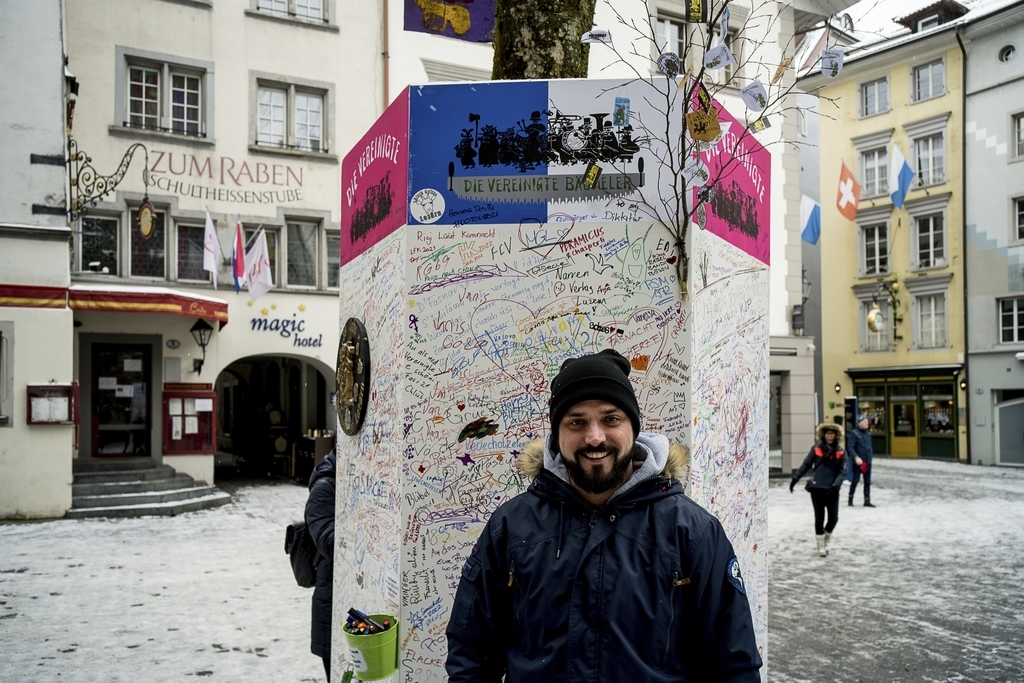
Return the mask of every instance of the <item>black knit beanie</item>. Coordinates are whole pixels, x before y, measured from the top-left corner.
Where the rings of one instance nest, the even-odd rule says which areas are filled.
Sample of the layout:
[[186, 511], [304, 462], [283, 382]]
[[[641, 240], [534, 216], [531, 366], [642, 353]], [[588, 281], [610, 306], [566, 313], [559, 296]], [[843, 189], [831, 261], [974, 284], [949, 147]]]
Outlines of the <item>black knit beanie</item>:
[[564, 361], [559, 372], [551, 382], [551, 393], [550, 413], [553, 447], [558, 448], [558, 427], [563, 417], [574, 405], [587, 400], [603, 400], [615, 405], [626, 413], [632, 423], [634, 438], [640, 433], [639, 407], [632, 384], [628, 378], [631, 368], [629, 360], [613, 349], [607, 349], [595, 354], [590, 354]]

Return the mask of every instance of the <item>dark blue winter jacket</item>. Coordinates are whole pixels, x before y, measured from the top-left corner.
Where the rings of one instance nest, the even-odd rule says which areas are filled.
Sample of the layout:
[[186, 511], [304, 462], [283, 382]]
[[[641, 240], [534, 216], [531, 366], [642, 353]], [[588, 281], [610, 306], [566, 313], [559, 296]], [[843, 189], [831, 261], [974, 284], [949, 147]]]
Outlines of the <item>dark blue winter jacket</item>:
[[330, 653], [333, 593], [333, 569], [335, 526], [335, 489], [336, 473], [335, 454], [330, 452], [312, 472], [309, 484], [310, 493], [305, 508], [305, 522], [319, 553], [316, 582], [312, 598], [311, 635], [311, 653], [326, 658]]
[[664, 475], [673, 469], [667, 461], [668, 443], [664, 437], [641, 433], [637, 443], [653, 444], [647, 458], [660, 449], [660, 466], [644, 475], [645, 464], [604, 508], [594, 509], [549, 467], [551, 452], [535, 441], [519, 458], [530, 475], [528, 462], [540, 450], [545, 463], [527, 492], [503, 504], [492, 515], [465, 564], [447, 630], [449, 683], [509, 683], [607, 681], [759, 683], [762, 661], [756, 645], [748, 599], [733, 549], [718, 520], [684, 495], [679, 481]]
[[847, 453], [851, 460], [851, 465], [853, 457], [858, 457], [870, 463], [872, 461], [873, 453], [872, 437], [870, 430], [862, 430], [858, 427], [854, 427], [850, 432], [847, 438]]

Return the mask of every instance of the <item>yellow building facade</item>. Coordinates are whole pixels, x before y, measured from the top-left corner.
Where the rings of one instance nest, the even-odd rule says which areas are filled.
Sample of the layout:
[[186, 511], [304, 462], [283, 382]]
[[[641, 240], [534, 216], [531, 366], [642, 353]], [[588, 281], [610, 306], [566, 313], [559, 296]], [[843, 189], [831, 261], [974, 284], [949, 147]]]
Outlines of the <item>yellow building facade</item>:
[[[954, 27], [940, 26], [850, 52], [841, 73], [831, 81], [816, 73], [801, 80], [804, 87], [820, 96], [820, 155], [822, 303], [822, 344], [826, 421], [842, 421], [846, 397], [855, 396], [870, 422], [875, 453], [903, 457], [965, 458], [966, 451], [965, 395], [961, 385], [965, 345], [963, 267], [963, 124], [962, 55]], [[862, 188], [853, 220], [840, 213], [840, 180], [844, 163]], [[890, 193], [900, 182], [891, 161], [901, 153], [914, 175], [899, 209]]]

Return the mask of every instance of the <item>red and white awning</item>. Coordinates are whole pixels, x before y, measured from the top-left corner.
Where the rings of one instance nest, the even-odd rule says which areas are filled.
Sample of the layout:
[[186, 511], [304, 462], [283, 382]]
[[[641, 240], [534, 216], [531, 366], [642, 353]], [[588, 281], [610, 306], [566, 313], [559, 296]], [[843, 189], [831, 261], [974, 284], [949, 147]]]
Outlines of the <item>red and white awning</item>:
[[218, 322], [222, 329], [228, 322], [228, 303], [223, 300], [190, 292], [160, 287], [152, 287], [85, 283], [72, 285], [68, 290], [68, 304], [73, 310], [171, 314], [204, 319]]

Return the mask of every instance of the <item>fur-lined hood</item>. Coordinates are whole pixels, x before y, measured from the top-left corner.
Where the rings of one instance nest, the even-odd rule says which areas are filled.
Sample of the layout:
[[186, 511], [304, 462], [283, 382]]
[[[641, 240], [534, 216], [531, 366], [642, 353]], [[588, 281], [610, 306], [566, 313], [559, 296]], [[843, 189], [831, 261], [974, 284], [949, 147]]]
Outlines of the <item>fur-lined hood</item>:
[[844, 440], [844, 430], [841, 425], [832, 423], [820, 423], [815, 430], [815, 435], [816, 443], [824, 441], [824, 432], [827, 430], [834, 430], [836, 433], [836, 444], [842, 447]]
[[[534, 439], [527, 443], [518, 458], [519, 466], [526, 477], [534, 480], [544, 465], [545, 453], [545, 439]], [[683, 479], [687, 473], [688, 457], [688, 452], [685, 447], [673, 443], [668, 446], [667, 460], [659, 476], [665, 478]]]

